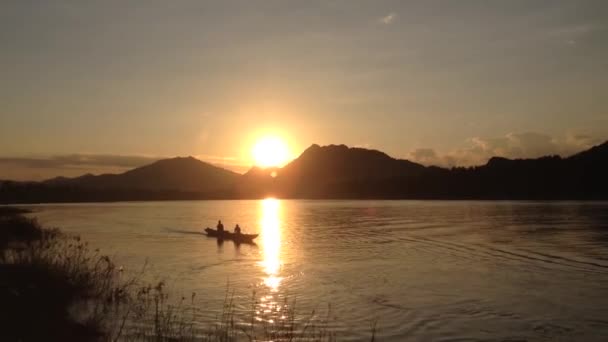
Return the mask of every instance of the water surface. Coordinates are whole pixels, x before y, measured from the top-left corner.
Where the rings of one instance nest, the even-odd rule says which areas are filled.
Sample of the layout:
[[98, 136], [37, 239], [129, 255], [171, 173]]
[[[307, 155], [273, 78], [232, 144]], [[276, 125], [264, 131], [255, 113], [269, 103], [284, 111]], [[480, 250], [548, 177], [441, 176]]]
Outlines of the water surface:
[[[212, 321], [221, 310], [227, 286], [234, 290], [238, 310], [247, 310], [253, 291], [271, 309], [284, 303], [284, 298], [296, 299], [296, 310], [304, 316], [311, 312], [324, 312], [331, 303], [331, 326], [342, 340], [360, 340], [368, 337], [372, 322], [377, 321], [377, 335], [382, 341], [525, 340], [569, 340], [608, 341], [608, 203], [551, 202], [381, 201], [303, 201], [267, 200], [262, 201], [202, 201], [48, 205], [35, 206], [36, 214], [42, 222], [82, 236], [94, 246], [113, 256], [130, 272], [136, 272], [147, 262], [147, 276], [166, 280], [172, 292], [188, 296], [195, 291], [197, 305], [206, 309], [201, 321]], [[246, 232], [260, 232], [256, 245], [236, 245], [228, 241], [221, 244], [200, 234], [205, 227], [214, 225], [220, 217], [230, 230], [237, 221]]]

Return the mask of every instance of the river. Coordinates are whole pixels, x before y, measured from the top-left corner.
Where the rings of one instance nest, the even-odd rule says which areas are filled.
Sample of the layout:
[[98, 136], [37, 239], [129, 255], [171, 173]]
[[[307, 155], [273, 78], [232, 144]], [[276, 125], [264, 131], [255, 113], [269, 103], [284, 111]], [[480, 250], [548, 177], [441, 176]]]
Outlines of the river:
[[[252, 293], [271, 311], [278, 306], [291, 304], [300, 316], [330, 314], [329, 326], [341, 340], [356, 341], [368, 338], [374, 321], [379, 341], [530, 340], [608, 341], [608, 203], [595, 202], [419, 201], [319, 201], [266, 199], [259, 201], [202, 201], [65, 204], [36, 205], [34, 214], [43, 224], [58, 227], [67, 232], [81, 235], [90, 245], [115, 258], [126, 272], [138, 272], [146, 264], [146, 277], [165, 281], [172, 294], [188, 297], [195, 291], [196, 305], [205, 308], [200, 321], [213, 321], [221, 311], [226, 294], [233, 293], [236, 310], [250, 309]], [[221, 243], [200, 234], [206, 226], [214, 227], [220, 218], [229, 230], [238, 222], [245, 232], [260, 233], [255, 245]]]

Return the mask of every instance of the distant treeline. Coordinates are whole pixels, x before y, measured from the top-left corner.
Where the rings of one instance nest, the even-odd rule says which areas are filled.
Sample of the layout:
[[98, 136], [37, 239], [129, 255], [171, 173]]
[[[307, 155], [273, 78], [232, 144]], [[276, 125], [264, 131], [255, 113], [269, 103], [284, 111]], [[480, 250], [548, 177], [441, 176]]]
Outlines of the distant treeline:
[[177, 158], [165, 160], [118, 175], [86, 176], [70, 179], [57, 179], [44, 182], [0, 182], [0, 203], [82, 202], [115, 201], [231, 199], [248, 199], [269, 197], [304, 199], [495, 199], [608, 200], [608, 142], [590, 149], [567, 158], [551, 156], [534, 159], [513, 160], [497, 157], [492, 158], [483, 166], [450, 169], [431, 166], [427, 167], [405, 160], [394, 159], [379, 151], [333, 145], [321, 147], [314, 144], [298, 158], [283, 168], [268, 170], [254, 168], [244, 175], [238, 175], [191, 158]]
[[195, 192], [189, 192], [170, 190], [158, 190], [160, 191], [123, 188], [124, 189], [96, 189], [79, 186], [59, 185], [51, 185], [40, 182], [26, 182], [2, 181], [0, 184], [0, 203], [4, 204], [21, 203], [88, 202], [140, 201], [186, 200], [225, 199], [235, 198], [235, 196], [227, 192], [210, 194]]

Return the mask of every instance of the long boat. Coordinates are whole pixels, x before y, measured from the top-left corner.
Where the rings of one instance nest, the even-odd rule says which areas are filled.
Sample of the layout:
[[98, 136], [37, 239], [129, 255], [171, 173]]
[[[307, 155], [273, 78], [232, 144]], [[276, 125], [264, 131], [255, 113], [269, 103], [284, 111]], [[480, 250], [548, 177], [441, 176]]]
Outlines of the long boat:
[[232, 232], [227, 231], [221, 232], [221, 233], [214, 229], [207, 227], [205, 231], [208, 237], [214, 237], [218, 239], [227, 240], [231, 240], [237, 242], [252, 243], [254, 239], [258, 237], [259, 234], [245, 234], [241, 233], [237, 234]]

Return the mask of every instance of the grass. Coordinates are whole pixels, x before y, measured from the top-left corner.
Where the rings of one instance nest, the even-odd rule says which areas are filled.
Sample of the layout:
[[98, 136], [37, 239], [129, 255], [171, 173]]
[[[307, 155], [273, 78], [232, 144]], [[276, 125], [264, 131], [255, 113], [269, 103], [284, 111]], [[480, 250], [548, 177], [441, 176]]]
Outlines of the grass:
[[194, 305], [194, 293], [186, 305], [187, 298], [182, 297], [178, 304], [169, 304], [169, 296], [163, 291], [164, 284], [160, 283], [156, 286], [139, 289], [139, 297], [128, 310], [132, 322], [141, 322], [137, 324], [126, 325], [127, 315], [122, 315], [124, 323], [114, 335], [112, 340], [133, 341], [295, 341], [337, 341], [337, 335], [327, 327], [331, 316], [330, 308], [324, 315], [319, 315], [314, 311], [306, 315], [300, 315], [295, 312], [295, 302], [288, 303], [286, 298], [284, 304], [275, 306], [272, 310], [264, 310], [265, 306], [254, 295], [251, 300], [251, 310], [247, 313], [239, 314], [235, 311], [234, 298], [234, 293], [228, 289], [222, 310], [215, 323], [200, 326], [196, 324], [200, 309]]
[[109, 258], [89, 249], [88, 244], [77, 237], [64, 235], [57, 229], [46, 229], [40, 226], [37, 221], [12, 212], [3, 211], [0, 217], [0, 300], [2, 307], [0, 314], [0, 334], [4, 335], [6, 340], [38, 340], [42, 337], [67, 340], [98, 340], [104, 335], [104, 326], [111, 308], [128, 297], [128, 288], [134, 284], [132, 282], [122, 283], [118, 281], [120, 271]]
[[[222, 310], [214, 323], [202, 324], [199, 319], [205, 311], [196, 304], [196, 293], [187, 297], [171, 298], [164, 282], [145, 284], [140, 280], [143, 273], [127, 276], [109, 257], [89, 248], [88, 243], [75, 236], [69, 236], [56, 229], [43, 228], [36, 220], [22, 216], [25, 211], [0, 207], [0, 340], [15, 341], [59, 340], [66, 341], [215, 341], [219, 342], [240, 341], [337, 341], [338, 337], [329, 327], [331, 320], [331, 306], [322, 315], [314, 311], [304, 315], [295, 312], [296, 303], [287, 299], [281, 305], [269, 305], [254, 293], [251, 297], [250, 310], [245, 313], [235, 311], [235, 292], [228, 285]], [[371, 335], [371, 341], [375, 341], [375, 323]]]

